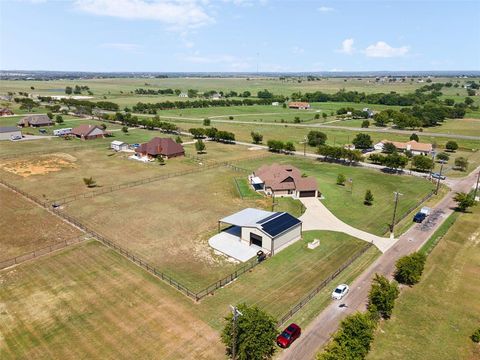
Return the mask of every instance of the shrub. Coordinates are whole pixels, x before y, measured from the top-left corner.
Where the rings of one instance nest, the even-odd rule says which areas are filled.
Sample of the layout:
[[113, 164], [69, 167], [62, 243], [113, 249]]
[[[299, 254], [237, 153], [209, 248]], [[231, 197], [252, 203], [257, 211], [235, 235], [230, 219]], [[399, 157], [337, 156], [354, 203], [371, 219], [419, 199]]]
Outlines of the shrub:
[[341, 185], [344, 186], [346, 181], [346, 179], [345, 175], [341, 174], [338, 174], [336, 183], [337, 185]]
[[441, 152], [436, 155], [436, 159], [442, 161], [448, 161], [450, 157], [450, 155], [444, 152]]
[[462, 171], [466, 171], [468, 167], [468, 159], [464, 157], [457, 157], [459, 158], [455, 158], [455, 162], [454, 163], [456, 168], [460, 169]]
[[370, 121], [368, 120], [364, 120], [361, 125], [362, 128], [368, 128], [370, 125]]
[[372, 205], [374, 198], [372, 193], [370, 189], [366, 190], [364, 201], [364, 204], [369, 206]]
[[419, 282], [423, 271], [426, 260], [426, 255], [422, 253], [417, 252], [410, 255], [405, 256], [399, 259], [396, 264], [395, 279], [397, 282], [407, 285], [413, 285]]
[[382, 318], [386, 319], [390, 318], [394, 306], [395, 300], [398, 296], [399, 292], [398, 286], [396, 282], [391, 282], [383, 276], [376, 274], [373, 280], [371, 288], [369, 294], [368, 309], [373, 313], [378, 313]]
[[474, 341], [476, 343], [480, 343], [480, 328], [478, 328], [471, 336], [472, 341]]
[[458, 145], [457, 142], [451, 140], [446, 143], [445, 148], [449, 151], [453, 152], [457, 150], [458, 149]]

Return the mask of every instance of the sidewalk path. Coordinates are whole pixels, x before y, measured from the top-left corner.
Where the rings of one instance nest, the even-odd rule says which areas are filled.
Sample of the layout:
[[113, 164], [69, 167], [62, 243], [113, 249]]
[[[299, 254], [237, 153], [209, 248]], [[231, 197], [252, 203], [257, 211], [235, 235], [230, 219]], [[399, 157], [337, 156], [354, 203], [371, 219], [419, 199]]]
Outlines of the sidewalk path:
[[390, 247], [394, 245], [397, 239], [384, 238], [355, 228], [345, 223], [336, 217], [316, 198], [300, 198], [306, 209], [303, 215], [299, 218], [303, 223], [302, 227], [304, 231], [313, 230], [326, 230], [342, 232], [365, 241], [373, 243], [382, 253], [386, 252]]

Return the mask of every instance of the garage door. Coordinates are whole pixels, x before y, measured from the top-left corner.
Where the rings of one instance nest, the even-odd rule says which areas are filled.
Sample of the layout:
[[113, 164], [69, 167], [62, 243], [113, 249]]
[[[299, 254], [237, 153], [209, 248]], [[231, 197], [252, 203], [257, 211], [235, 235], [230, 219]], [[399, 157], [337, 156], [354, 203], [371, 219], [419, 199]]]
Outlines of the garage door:
[[314, 191], [301, 191], [300, 193], [300, 197], [315, 197], [315, 193], [317, 192]]
[[253, 233], [250, 233], [250, 243], [257, 246], [262, 247], [262, 237]]

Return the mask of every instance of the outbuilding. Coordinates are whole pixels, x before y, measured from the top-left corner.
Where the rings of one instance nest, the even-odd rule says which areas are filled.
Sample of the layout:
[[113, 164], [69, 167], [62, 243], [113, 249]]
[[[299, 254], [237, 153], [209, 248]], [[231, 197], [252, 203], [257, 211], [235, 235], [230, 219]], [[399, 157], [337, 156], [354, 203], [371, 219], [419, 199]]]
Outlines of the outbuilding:
[[124, 142], [117, 140], [115, 140], [111, 142], [111, 149], [115, 150], [116, 151], [121, 151], [128, 150], [128, 144]]
[[49, 126], [54, 125], [54, 122], [46, 115], [31, 115], [23, 118], [17, 123], [18, 126], [23, 127], [32, 127]]
[[[247, 208], [219, 220], [219, 233], [209, 240], [209, 244], [215, 249], [229, 256], [241, 261], [245, 261], [255, 256], [259, 250], [272, 255], [301, 238], [302, 224], [300, 220], [286, 212], [273, 212], [251, 208]], [[227, 224], [229, 227], [220, 232], [222, 224]]]
[[20, 130], [18, 128], [14, 127], [0, 127], [0, 140], [18, 140], [22, 138], [22, 134]]

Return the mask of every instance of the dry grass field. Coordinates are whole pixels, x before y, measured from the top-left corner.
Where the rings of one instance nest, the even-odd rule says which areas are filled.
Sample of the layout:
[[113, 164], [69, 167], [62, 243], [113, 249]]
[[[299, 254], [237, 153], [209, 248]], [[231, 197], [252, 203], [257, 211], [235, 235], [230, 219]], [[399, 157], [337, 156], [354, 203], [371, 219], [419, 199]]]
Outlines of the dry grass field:
[[96, 242], [91, 241], [13, 268], [0, 271], [0, 358], [5, 360], [16, 359], [160, 359], [224, 359], [224, 350], [217, 333], [197, 317], [194, 304], [172, 288], [146, 273], [119, 255]]
[[83, 232], [73, 227], [69, 226], [55, 216], [19, 195], [0, 185], [0, 230], [0, 260], [9, 259], [56, 243], [65, 240], [80, 236]]

